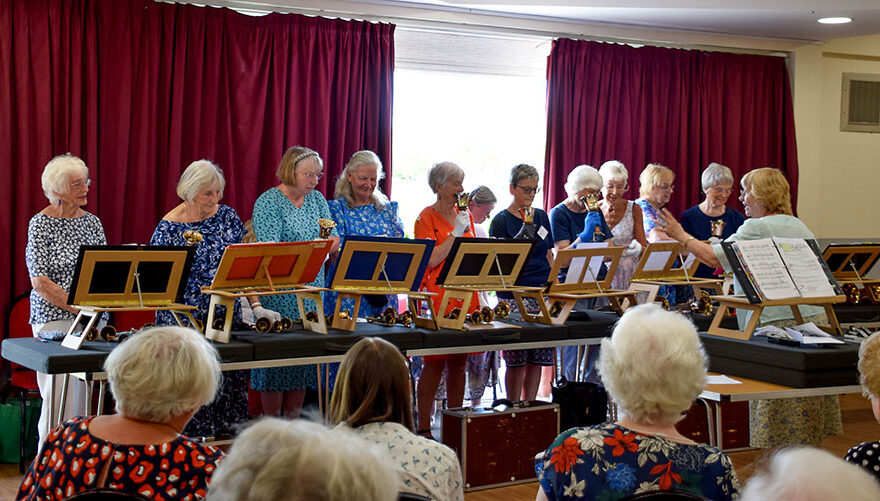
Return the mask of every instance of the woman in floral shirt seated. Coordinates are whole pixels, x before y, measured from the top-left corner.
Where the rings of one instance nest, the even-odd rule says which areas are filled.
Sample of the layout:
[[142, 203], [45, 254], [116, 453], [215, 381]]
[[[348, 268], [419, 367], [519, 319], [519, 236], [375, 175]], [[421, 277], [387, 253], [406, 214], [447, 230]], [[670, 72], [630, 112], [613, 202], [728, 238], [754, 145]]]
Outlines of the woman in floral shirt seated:
[[693, 442], [676, 431], [675, 424], [703, 388], [706, 380], [706, 357], [693, 324], [682, 315], [666, 311], [655, 305], [643, 305], [628, 310], [618, 322], [610, 339], [603, 340], [598, 369], [604, 385], [622, 413], [617, 423], [606, 423], [588, 428], [574, 428], [560, 434], [547, 450], [536, 456], [535, 466], [540, 483], [537, 499], [559, 499], [614, 500], [642, 492], [656, 490], [690, 492], [711, 500], [728, 500], [737, 497], [739, 483], [729, 458], [718, 449]]

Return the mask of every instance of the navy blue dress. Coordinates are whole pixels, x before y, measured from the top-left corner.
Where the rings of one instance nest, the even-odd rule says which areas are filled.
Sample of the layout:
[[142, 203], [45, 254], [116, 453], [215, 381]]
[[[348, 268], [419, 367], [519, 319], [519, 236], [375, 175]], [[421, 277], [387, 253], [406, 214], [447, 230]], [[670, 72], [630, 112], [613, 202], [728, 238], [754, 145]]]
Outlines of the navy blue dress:
[[[707, 240], [712, 236], [711, 229], [711, 221], [720, 219], [725, 223], [721, 239], [724, 240], [735, 233], [745, 220], [745, 215], [727, 205], [724, 214], [720, 217], [711, 217], [702, 212], [698, 205], [686, 210], [685, 210], [681, 217], [680, 222], [685, 231], [699, 240]], [[714, 269], [706, 265], [701, 263], [695, 275], [702, 278], [714, 278]]]

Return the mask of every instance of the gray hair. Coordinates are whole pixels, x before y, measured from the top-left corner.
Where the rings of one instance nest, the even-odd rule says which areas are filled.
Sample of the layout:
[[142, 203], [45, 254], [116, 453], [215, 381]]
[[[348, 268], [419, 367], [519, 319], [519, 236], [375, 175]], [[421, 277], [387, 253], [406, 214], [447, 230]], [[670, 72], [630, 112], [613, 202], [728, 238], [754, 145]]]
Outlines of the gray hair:
[[225, 179], [220, 167], [208, 160], [203, 159], [192, 162], [184, 171], [178, 182], [176, 190], [178, 197], [187, 202], [190, 202], [198, 195], [199, 191], [216, 186], [220, 188], [221, 198], [225, 187]]
[[[377, 182], [382, 180], [385, 176], [382, 163], [378, 156], [373, 152], [369, 150], [362, 150], [353, 154], [351, 158], [344, 168], [337, 180], [335, 188], [335, 197], [344, 199], [350, 208], [354, 206], [354, 197], [350, 182], [347, 177], [349, 173], [354, 174], [359, 167], [365, 165], [375, 165], [377, 168]], [[371, 195], [371, 200], [377, 210], [381, 210], [390, 202], [378, 186]]]
[[437, 188], [446, 184], [449, 180], [459, 176], [463, 178], [464, 176], [464, 171], [455, 163], [448, 161], [442, 161], [434, 164], [428, 172], [428, 183], [434, 194], [437, 193]]
[[602, 178], [596, 169], [588, 165], [579, 165], [570, 172], [564, 187], [568, 196], [572, 196], [585, 189], [593, 189], [597, 191], [601, 190], [603, 183]]
[[880, 488], [872, 475], [855, 464], [850, 464], [826, 451], [811, 447], [792, 447], [780, 449], [773, 454], [763, 470], [752, 476], [740, 494], [740, 501], [762, 501], [770, 499], [778, 501], [866, 501], [880, 499]]
[[527, 164], [519, 164], [512, 168], [510, 174], [510, 184], [516, 186], [521, 181], [525, 179], [530, 179], [539, 180], [539, 174], [536, 168]]
[[388, 456], [377, 446], [366, 441], [347, 427], [341, 426], [330, 429], [323, 425], [303, 419], [291, 421], [274, 418], [263, 418], [242, 432], [236, 439], [228, 453], [212, 476], [207, 497], [208, 501], [289, 501], [310, 500], [341, 501], [355, 498], [367, 501], [394, 501], [397, 497], [399, 480]]
[[731, 169], [721, 164], [712, 161], [703, 171], [701, 177], [701, 185], [703, 190], [706, 190], [712, 187], [724, 184], [729, 184], [733, 185], [734, 180]]
[[707, 358], [699, 339], [697, 331], [692, 322], [680, 314], [667, 311], [654, 304], [646, 304], [627, 309], [616, 325], [610, 338], [603, 339], [600, 352], [599, 371], [604, 385], [615, 403], [629, 416], [636, 421], [649, 424], [676, 422], [705, 386]]
[[70, 190], [70, 178], [76, 176], [88, 176], [89, 169], [81, 159], [69, 153], [53, 157], [45, 166], [41, 178], [41, 184], [45, 195], [51, 204], [58, 203], [59, 197], [56, 195], [66, 193]]
[[497, 201], [497, 199], [493, 192], [486, 186], [480, 184], [477, 188], [470, 192], [470, 199], [474, 204], [483, 205], [495, 204]]
[[104, 362], [104, 369], [107, 373], [111, 391], [116, 401], [116, 411], [123, 416], [145, 421], [166, 423], [172, 419], [199, 408], [213, 399], [221, 378], [217, 352], [201, 334], [192, 329], [176, 326], [163, 326], [149, 329], [134, 335], [113, 350]]
[[609, 160], [602, 164], [602, 165], [598, 171], [604, 182], [612, 181], [619, 182], [628, 182], [628, 172], [623, 163], [617, 160]]

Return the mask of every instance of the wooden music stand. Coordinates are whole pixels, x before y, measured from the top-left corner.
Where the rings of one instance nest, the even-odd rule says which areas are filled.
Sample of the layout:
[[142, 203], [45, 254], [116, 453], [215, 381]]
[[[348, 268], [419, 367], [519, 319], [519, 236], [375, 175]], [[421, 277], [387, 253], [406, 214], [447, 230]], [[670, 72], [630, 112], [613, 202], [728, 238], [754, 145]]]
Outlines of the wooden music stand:
[[825, 248], [822, 256], [836, 280], [841, 284], [852, 283], [859, 289], [865, 287], [868, 291], [872, 302], [880, 302], [880, 297], [875, 292], [875, 287], [880, 285], [880, 280], [864, 279], [880, 257], [880, 244], [876, 243], [848, 244], [832, 244]]
[[[378, 237], [374, 236], [346, 236], [342, 244], [338, 261], [331, 273], [331, 289], [338, 292], [332, 327], [350, 331], [355, 331], [360, 303], [364, 294], [406, 294], [414, 326], [437, 330], [437, 322], [431, 301], [432, 293], [418, 291], [435, 243], [433, 240]], [[344, 297], [354, 300], [354, 310], [347, 319], [340, 318], [341, 304]], [[420, 315], [421, 302], [428, 303], [429, 316]]]
[[700, 263], [693, 254], [687, 258], [683, 257], [688, 254], [682, 245], [677, 242], [670, 241], [649, 243], [644, 252], [634, 272], [629, 290], [647, 293], [646, 303], [654, 302], [661, 286], [682, 285], [692, 286], [698, 295], [698, 288], [710, 288], [715, 290], [719, 295], [723, 294], [723, 280], [693, 277]]
[[[119, 311], [150, 311], [169, 310], [179, 325], [184, 326], [184, 317], [194, 328], [196, 324], [191, 312], [195, 307], [180, 303], [195, 251], [193, 247], [157, 246], [81, 246], [79, 253], [69, 296], [68, 303], [80, 309], [61, 345], [76, 351], [81, 347], [86, 335], [95, 325], [101, 313]], [[84, 320], [85, 326], [80, 332], [76, 329]]]
[[[330, 239], [294, 242], [238, 244], [227, 246], [211, 286], [201, 288], [202, 293], [211, 295], [205, 329], [206, 337], [221, 343], [229, 343], [234, 304], [237, 298], [245, 296], [265, 296], [295, 293], [304, 328], [326, 334], [327, 330], [320, 295], [321, 288], [305, 285], [315, 280], [331, 247]], [[315, 300], [319, 321], [312, 322], [305, 319], [304, 298]], [[223, 329], [215, 329], [213, 325], [217, 305], [227, 307]]]
[[[791, 308], [795, 321], [799, 324], [805, 323], [797, 305], [811, 305], [824, 307], [829, 323], [829, 328], [818, 326], [833, 334], [842, 334], [832, 304], [845, 301], [845, 296], [841, 295], [822, 297], [800, 297], [787, 299], [765, 300], [759, 303], [751, 303], [746, 296], [738, 295], [724, 295], [722, 296], [710, 296], [714, 300], [719, 300], [719, 305], [712, 322], [707, 332], [710, 334], [742, 340], [748, 340], [754, 332], [764, 308], [772, 306], [787, 306]], [[721, 322], [726, 314], [727, 308], [736, 308], [748, 310], [752, 313], [743, 331], [721, 327]]]
[[[521, 316], [525, 321], [559, 325], [564, 324], [578, 300], [588, 298], [607, 297], [617, 313], [622, 314], [625, 309], [621, 303], [620, 298], [628, 300], [630, 305], [637, 305], [636, 292], [632, 290], [613, 290], [611, 284], [624, 248], [613, 246], [569, 249], [559, 251], [549, 276], [552, 283], [546, 292], [518, 292], [514, 293]], [[536, 300], [540, 308], [540, 312], [534, 315], [528, 312], [522, 298], [530, 297]], [[570, 263], [567, 277], [565, 283], [560, 283], [558, 279], [559, 270], [563, 262]], [[602, 280], [597, 279], [602, 262], [606, 265], [607, 272]], [[558, 302], [563, 303], [555, 315], [551, 313], [551, 305]]]
[[[535, 243], [533, 240], [528, 240], [456, 237], [436, 283], [446, 289], [438, 311], [437, 323], [439, 327], [461, 330], [475, 330], [517, 326], [497, 321], [486, 324], [465, 324], [465, 320], [474, 292], [487, 291], [516, 292], [543, 291], [542, 287], [527, 287], [514, 285]], [[454, 318], [447, 318], [441, 314], [446, 311], [450, 301], [455, 299], [462, 301], [459, 315]]]

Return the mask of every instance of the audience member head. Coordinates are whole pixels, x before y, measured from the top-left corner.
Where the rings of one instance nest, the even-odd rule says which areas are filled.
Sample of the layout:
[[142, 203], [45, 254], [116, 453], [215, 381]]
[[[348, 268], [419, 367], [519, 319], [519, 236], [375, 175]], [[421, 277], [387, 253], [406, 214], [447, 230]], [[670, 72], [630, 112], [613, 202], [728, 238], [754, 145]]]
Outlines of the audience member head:
[[381, 161], [373, 151], [363, 150], [354, 153], [338, 178], [335, 189], [335, 197], [344, 199], [350, 207], [371, 203], [380, 210], [388, 204], [388, 199], [378, 187], [378, 182], [385, 178]]
[[219, 196], [221, 199], [225, 188], [225, 179], [221, 169], [211, 161], [202, 159], [192, 162], [182, 173], [177, 185], [176, 190], [178, 197], [191, 204], [202, 191], [219, 191]]
[[479, 224], [483, 222], [489, 217], [490, 213], [494, 210], [497, 199], [493, 192], [487, 186], [481, 185], [470, 192], [469, 208], [475, 224]]
[[740, 495], [740, 501], [864, 501], [880, 499], [880, 488], [872, 476], [857, 466], [846, 462], [821, 449], [806, 447], [783, 448], [773, 453], [763, 469], [758, 471], [746, 484]]
[[603, 339], [598, 367], [603, 383], [614, 402], [634, 421], [649, 424], [667, 424], [677, 422], [683, 413], [702, 390], [705, 384], [707, 359], [694, 325], [683, 315], [667, 311], [654, 304], [646, 304], [627, 309], [615, 326], [611, 337]]
[[116, 401], [116, 411], [126, 417], [143, 421], [164, 423], [197, 410], [214, 398], [221, 376], [217, 353], [204, 337], [194, 330], [176, 326], [165, 326], [147, 329], [132, 336], [113, 350], [105, 361], [104, 368], [107, 373], [111, 391]]
[[588, 194], [594, 194], [600, 192], [603, 183], [602, 178], [596, 169], [588, 165], [579, 165], [570, 172], [564, 187], [568, 197], [577, 200]]
[[286, 150], [275, 174], [283, 184], [307, 193], [314, 189], [323, 175], [323, 162], [319, 154], [313, 150], [300, 146], [293, 146]]
[[647, 200], [653, 205], [659, 207], [667, 205], [674, 189], [675, 174], [672, 170], [662, 164], [649, 163], [639, 176], [640, 186], [639, 190], [640, 196]]
[[605, 161], [598, 171], [603, 181], [602, 194], [607, 201], [612, 204], [622, 197], [624, 192], [628, 189], [628, 172], [623, 163], [616, 160]]
[[860, 376], [860, 381], [864, 395], [870, 399], [875, 419], [880, 423], [880, 330], [862, 342], [859, 351], [859, 355], [858, 368]]
[[[790, 186], [784, 175], [780, 170], [768, 167], [751, 170], [743, 176], [741, 183], [743, 190], [741, 198], [747, 209], [747, 215], [754, 217], [777, 214], [793, 215], [791, 203]], [[746, 199], [749, 195], [761, 210], [757, 211], [752, 210], [749, 215], [750, 201]]]
[[212, 477], [207, 497], [208, 501], [347, 501], [353, 499], [368, 501], [393, 501], [397, 498], [398, 484], [397, 474], [388, 457], [376, 446], [366, 441], [344, 426], [330, 429], [323, 425], [302, 419], [291, 421], [274, 418], [263, 418], [249, 427], [238, 436]]
[[41, 184], [45, 195], [51, 204], [58, 204], [61, 197], [82, 189], [84, 184], [86, 191], [90, 183], [88, 176], [90, 170], [81, 159], [68, 153], [54, 157], [45, 166], [41, 178]]
[[335, 389], [332, 396], [328, 420], [333, 424], [344, 422], [352, 428], [375, 422], [392, 422], [400, 424], [411, 430], [413, 426], [412, 404], [410, 390], [410, 375], [406, 360], [395, 346], [380, 338], [366, 337], [357, 342], [346, 354], [338, 370]]

